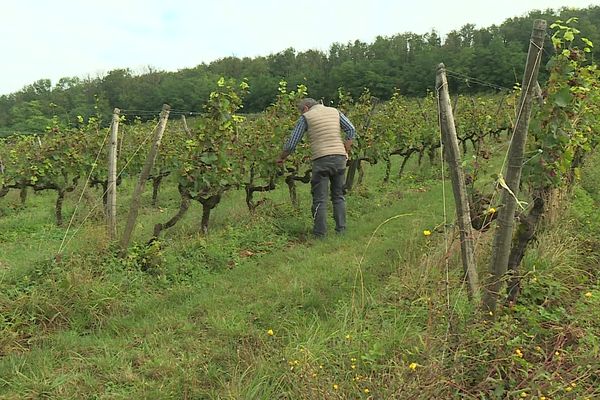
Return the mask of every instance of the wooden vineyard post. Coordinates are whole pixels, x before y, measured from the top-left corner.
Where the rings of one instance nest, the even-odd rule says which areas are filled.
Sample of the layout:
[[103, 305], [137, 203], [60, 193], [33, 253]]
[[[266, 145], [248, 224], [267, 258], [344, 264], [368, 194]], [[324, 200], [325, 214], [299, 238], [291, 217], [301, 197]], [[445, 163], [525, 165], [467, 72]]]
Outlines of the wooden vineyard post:
[[108, 234], [110, 241], [116, 240], [117, 235], [116, 204], [116, 201], [117, 159], [117, 152], [118, 132], [120, 112], [119, 108], [115, 108], [113, 112], [109, 145], [108, 168], [107, 197], [106, 210]]
[[460, 235], [462, 262], [470, 300], [479, 299], [479, 287], [475, 256], [469, 205], [466, 188], [464, 173], [461, 166], [461, 159], [456, 131], [450, 99], [444, 64], [439, 64], [437, 69], [436, 84], [443, 144], [447, 161], [449, 166], [455, 202]]
[[182, 119], [183, 126], [184, 130], [189, 137], [192, 137], [192, 133], [187, 124], [187, 121], [185, 115], [181, 115]]
[[500, 204], [497, 221], [497, 227], [494, 238], [490, 270], [490, 279], [486, 287], [484, 298], [484, 309], [492, 315], [496, 308], [497, 299], [503, 279], [507, 271], [516, 210], [523, 162], [524, 152], [532, 105], [543, 48], [544, 37], [546, 32], [546, 20], [534, 20], [528, 54], [522, 85], [522, 89], [517, 110], [515, 130], [510, 145], [504, 182], [500, 181], [502, 188]]
[[120, 243], [121, 250], [123, 251], [128, 247], [136, 222], [142, 194], [147, 180], [155, 161], [164, 131], [169, 117], [170, 107], [165, 104], [162, 109], [159, 122], [154, 132], [153, 139], [153, 143], [142, 170], [137, 184], [132, 197], [131, 207], [129, 213], [126, 226]]

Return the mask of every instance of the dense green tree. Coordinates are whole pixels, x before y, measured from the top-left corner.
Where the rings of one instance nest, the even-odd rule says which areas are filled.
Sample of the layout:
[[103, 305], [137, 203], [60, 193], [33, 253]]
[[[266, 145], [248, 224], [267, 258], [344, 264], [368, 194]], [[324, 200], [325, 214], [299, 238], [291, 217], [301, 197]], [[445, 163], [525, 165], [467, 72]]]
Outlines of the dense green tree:
[[44, 107], [40, 100], [32, 100], [25, 102], [21, 102], [12, 107], [10, 111], [10, 116], [13, 123], [12, 128], [16, 131], [27, 133], [34, 132], [45, 132], [52, 126], [52, 119], [44, 115], [43, 109]]
[[133, 77], [131, 71], [128, 69], [117, 69], [109, 72], [100, 82], [100, 89], [105, 96], [109, 104], [120, 105], [126, 104], [125, 99], [130, 87]]

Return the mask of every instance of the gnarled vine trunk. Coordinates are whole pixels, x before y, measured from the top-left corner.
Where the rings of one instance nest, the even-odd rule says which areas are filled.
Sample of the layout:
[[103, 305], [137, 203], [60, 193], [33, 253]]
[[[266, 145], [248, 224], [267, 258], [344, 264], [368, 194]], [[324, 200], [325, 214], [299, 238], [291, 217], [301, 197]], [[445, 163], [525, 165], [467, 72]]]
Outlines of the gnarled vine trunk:
[[508, 268], [509, 281], [507, 291], [507, 301], [512, 304], [516, 302], [520, 289], [521, 280], [522, 276], [519, 273], [519, 267], [524, 256], [527, 247], [534, 238], [545, 208], [545, 203], [543, 193], [534, 198], [532, 208], [526, 216], [523, 215], [519, 217], [519, 222], [509, 257]]
[[190, 205], [191, 197], [190, 193], [186, 188], [181, 185], [178, 185], [178, 188], [180, 195], [181, 200], [178, 212], [170, 219], [164, 224], [159, 223], [154, 226], [153, 235], [153, 239], [158, 237], [162, 230], [170, 228], [180, 221], [188, 210]]
[[202, 204], [203, 213], [202, 211], [201, 229], [204, 234], [208, 233], [209, 222], [210, 218], [211, 210], [217, 206], [221, 199], [222, 191], [218, 194], [207, 197], [199, 197], [195, 198]]

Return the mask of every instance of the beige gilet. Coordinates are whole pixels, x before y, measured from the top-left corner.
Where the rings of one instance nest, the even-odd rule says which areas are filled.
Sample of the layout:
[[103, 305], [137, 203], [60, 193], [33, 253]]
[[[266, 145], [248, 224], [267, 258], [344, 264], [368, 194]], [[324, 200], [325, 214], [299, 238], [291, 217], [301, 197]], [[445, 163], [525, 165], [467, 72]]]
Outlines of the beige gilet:
[[329, 155], [346, 155], [346, 153], [341, 134], [340, 119], [339, 111], [334, 108], [325, 106], [320, 103], [311, 107], [310, 110], [303, 114], [306, 120], [308, 126], [307, 133], [309, 137], [311, 152], [311, 158], [312, 160]]

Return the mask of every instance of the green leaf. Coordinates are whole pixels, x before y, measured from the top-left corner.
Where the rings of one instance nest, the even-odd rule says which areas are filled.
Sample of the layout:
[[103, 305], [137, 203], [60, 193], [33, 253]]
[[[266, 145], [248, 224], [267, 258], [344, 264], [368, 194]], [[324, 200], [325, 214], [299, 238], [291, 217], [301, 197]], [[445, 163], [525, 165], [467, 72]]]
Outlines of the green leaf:
[[559, 49], [562, 47], [562, 43], [563, 43], [562, 39], [558, 37], [559, 36], [555, 33], [551, 38], [552, 42], [554, 48]]
[[572, 97], [570, 93], [569, 88], [564, 88], [559, 91], [559, 93], [558, 91], [554, 97], [554, 104], [555, 104], [559, 107], [565, 107], [569, 105], [572, 99]]
[[570, 30], [565, 32], [563, 38], [567, 41], [573, 41], [574, 39], [574, 35], [573, 31]]
[[217, 156], [213, 153], [206, 153], [201, 156], [200, 157], [200, 161], [201, 161], [206, 164], [211, 164], [215, 161], [217, 160]]
[[583, 38], [582, 36], [581, 40], [589, 47], [593, 47], [593, 42], [590, 40], [586, 38]]

